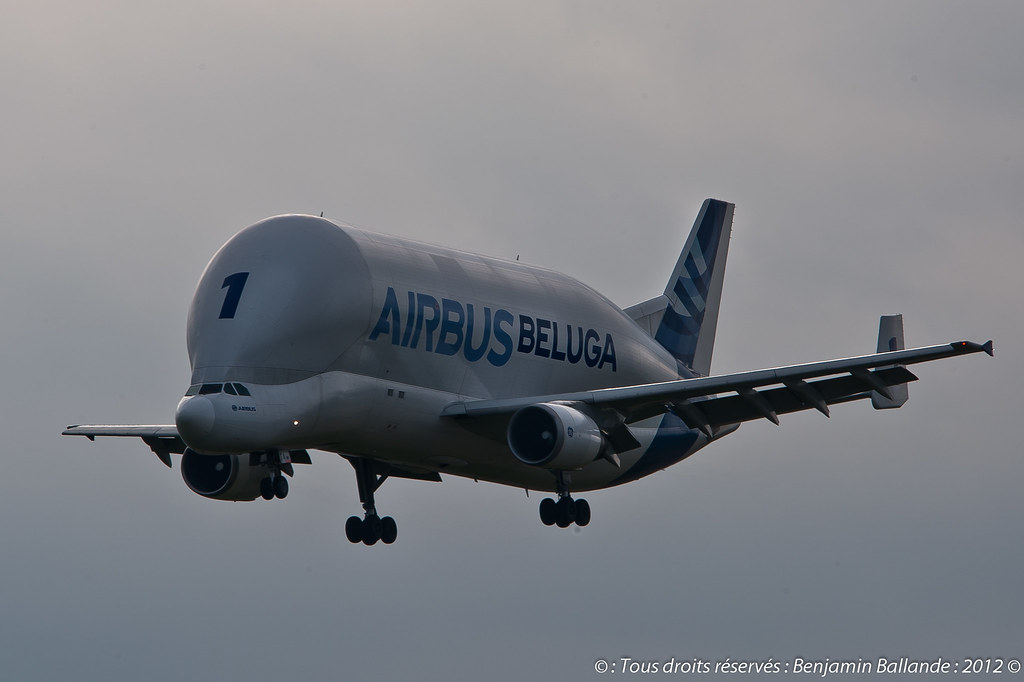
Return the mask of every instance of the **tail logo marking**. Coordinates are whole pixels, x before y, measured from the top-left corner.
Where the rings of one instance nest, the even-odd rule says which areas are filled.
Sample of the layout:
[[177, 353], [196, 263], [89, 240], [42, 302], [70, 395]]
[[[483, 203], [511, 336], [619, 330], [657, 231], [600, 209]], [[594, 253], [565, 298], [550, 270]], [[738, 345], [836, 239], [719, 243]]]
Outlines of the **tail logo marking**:
[[655, 336], [656, 340], [679, 360], [688, 366], [692, 364], [705, 311], [712, 277], [712, 268], [719, 246], [726, 205], [721, 202], [711, 202], [685, 258], [680, 273], [673, 286], [669, 305], [665, 310], [663, 318]]

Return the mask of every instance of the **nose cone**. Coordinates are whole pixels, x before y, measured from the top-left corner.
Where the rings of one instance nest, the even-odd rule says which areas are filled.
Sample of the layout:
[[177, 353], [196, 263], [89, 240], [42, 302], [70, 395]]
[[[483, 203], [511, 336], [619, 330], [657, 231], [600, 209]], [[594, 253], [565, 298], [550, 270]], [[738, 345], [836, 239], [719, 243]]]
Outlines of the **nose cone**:
[[201, 450], [202, 441], [213, 429], [215, 418], [214, 406], [209, 399], [203, 396], [191, 396], [182, 399], [177, 408], [175, 418], [175, 423], [179, 434], [186, 444], [194, 449]]

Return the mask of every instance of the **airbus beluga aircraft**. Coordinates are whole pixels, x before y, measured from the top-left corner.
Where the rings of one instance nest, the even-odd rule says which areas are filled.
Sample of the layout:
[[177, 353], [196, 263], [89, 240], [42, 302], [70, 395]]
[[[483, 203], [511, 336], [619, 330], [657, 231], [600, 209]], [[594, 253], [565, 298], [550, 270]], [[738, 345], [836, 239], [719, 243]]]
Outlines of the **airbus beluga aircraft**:
[[63, 435], [139, 437], [170, 467], [172, 453], [181, 454], [181, 474], [189, 489], [207, 498], [237, 501], [286, 497], [295, 464], [311, 464], [309, 449], [338, 453], [353, 465], [364, 515], [349, 517], [344, 528], [351, 543], [395, 542], [395, 519], [378, 515], [374, 493], [389, 476], [439, 482], [442, 473], [551, 493], [539, 503], [544, 525], [586, 526], [592, 517], [588, 502], [571, 494], [619, 485], [667, 468], [738, 428], [740, 423], [814, 408], [828, 417], [830, 405], [867, 398], [876, 409], [900, 407], [907, 399], [907, 383], [916, 379], [906, 365], [983, 351], [992, 356], [992, 345], [963, 341], [905, 350], [901, 316], [882, 316], [876, 354], [716, 376], [710, 370], [734, 205], [709, 198], [703, 205], [662, 295], [623, 310], [580, 281], [547, 269], [368, 232], [309, 215], [283, 215], [263, 220], [237, 233], [214, 256], [201, 276], [188, 313], [187, 342], [192, 384], [177, 406], [174, 425], [70, 425]]

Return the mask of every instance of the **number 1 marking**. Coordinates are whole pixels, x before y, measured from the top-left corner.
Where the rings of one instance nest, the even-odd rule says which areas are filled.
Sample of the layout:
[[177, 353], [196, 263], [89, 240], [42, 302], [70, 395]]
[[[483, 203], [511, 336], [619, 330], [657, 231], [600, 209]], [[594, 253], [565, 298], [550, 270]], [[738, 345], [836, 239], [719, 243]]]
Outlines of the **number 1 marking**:
[[233, 319], [245, 284], [250, 272], [239, 272], [226, 277], [221, 288], [228, 288], [218, 319]]

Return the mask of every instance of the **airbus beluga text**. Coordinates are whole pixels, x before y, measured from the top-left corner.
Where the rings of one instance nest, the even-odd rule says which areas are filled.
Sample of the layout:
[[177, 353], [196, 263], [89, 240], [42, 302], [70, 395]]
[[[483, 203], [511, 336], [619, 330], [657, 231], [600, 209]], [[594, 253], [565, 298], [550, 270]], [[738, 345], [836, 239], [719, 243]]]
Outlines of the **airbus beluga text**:
[[353, 464], [364, 515], [349, 517], [345, 533], [352, 543], [394, 542], [398, 533], [394, 519], [378, 515], [374, 493], [389, 476], [440, 482], [442, 473], [553, 493], [539, 504], [545, 525], [587, 525], [592, 517], [588, 502], [571, 494], [630, 482], [677, 463], [751, 419], [766, 419], [779, 424], [779, 415], [813, 408], [828, 416], [831, 404], [869, 398], [875, 408], [897, 408], [907, 400], [907, 383], [916, 379], [906, 365], [982, 351], [992, 355], [992, 345], [963, 341], [905, 350], [901, 316], [881, 318], [877, 354], [717, 376], [710, 369], [734, 205], [709, 198], [703, 204], [663, 294], [625, 310], [571, 277], [537, 267], [366, 232], [308, 215], [285, 215], [266, 219], [239, 232], [216, 253], [201, 277], [188, 313], [187, 340], [192, 384], [177, 406], [174, 425], [69, 425], [64, 435], [139, 437], [170, 467], [172, 453], [183, 454], [180, 471], [188, 488], [204, 497], [235, 501], [286, 497], [295, 464], [310, 464], [309, 449], [337, 453]]

